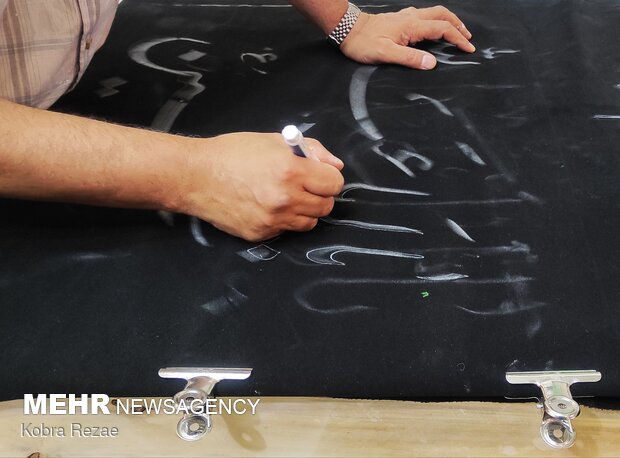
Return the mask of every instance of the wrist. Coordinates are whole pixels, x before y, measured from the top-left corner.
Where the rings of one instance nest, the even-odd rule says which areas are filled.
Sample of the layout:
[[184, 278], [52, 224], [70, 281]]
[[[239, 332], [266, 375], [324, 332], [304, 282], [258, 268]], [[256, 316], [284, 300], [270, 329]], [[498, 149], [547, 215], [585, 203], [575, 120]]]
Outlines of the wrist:
[[[162, 150], [161, 167], [164, 172], [161, 189], [156, 190], [158, 209], [187, 214], [192, 214], [192, 203], [195, 198], [195, 185], [197, 178], [198, 158], [203, 162], [206, 160], [204, 152], [204, 143], [210, 140], [205, 139], [168, 135], [168, 143]], [[205, 176], [204, 166], [201, 166], [201, 174]], [[203, 176], [204, 181], [208, 181], [208, 177]]]
[[328, 35], [334, 31], [334, 30], [339, 24], [342, 19], [346, 14], [348, 10], [349, 2], [344, 0], [340, 0], [332, 7], [333, 11], [330, 15], [323, 23], [321, 28], [322, 28], [324, 34]]
[[225, 152], [225, 146], [221, 143], [225, 135], [208, 138], [192, 138], [182, 137], [183, 152], [179, 155], [182, 159], [177, 163], [179, 167], [173, 175], [170, 189], [172, 198], [167, 200], [167, 209], [179, 213], [196, 216], [205, 221], [212, 223], [218, 217], [219, 195], [227, 185], [229, 181], [225, 178], [226, 172], [222, 159], [222, 152]]
[[328, 35], [328, 39], [336, 46], [340, 46], [350, 33], [353, 28], [356, 24], [361, 14], [361, 9], [354, 4], [348, 1], [346, 11], [334, 28], [332, 29]]
[[329, 35], [334, 29], [342, 18], [346, 13], [348, 6], [348, 0], [288, 0], [291, 4], [318, 27], [320, 28], [325, 35]]
[[361, 12], [356, 22], [351, 30], [347, 36], [340, 45], [340, 49], [342, 50], [350, 43], [354, 40], [357, 35], [359, 34], [366, 24], [370, 19], [371, 15], [368, 13]]

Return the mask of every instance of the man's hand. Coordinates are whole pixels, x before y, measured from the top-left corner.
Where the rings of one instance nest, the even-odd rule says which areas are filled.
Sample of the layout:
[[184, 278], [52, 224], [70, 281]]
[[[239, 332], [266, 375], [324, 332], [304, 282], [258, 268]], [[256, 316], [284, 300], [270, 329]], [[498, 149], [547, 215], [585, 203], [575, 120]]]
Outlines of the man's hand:
[[330, 153], [316, 140], [306, 139], [312, 158], [300, 158], [294, 155], [280, 134], [231, 134], [205, 139], [190, 138], [121, 126], [79, 117], [29, 108], [0, 99], [0, 196], [40, 200], [51, 200], [119, 207], [157, 209], [179, 212], [197, 216], [232, 234], [254, 241], [270, 238], [285, 230], [308, 230], [315, 226], [318, 218], [329, 213], [343, 185], [342, 162]]
[[429, 8], [407, 8], [395, 13], [388, 13], [373, 15], [362, 13], [352, 30], [341, 45], [341, 51], [348, 57], [358, 62], [366, 64], [378, 64], [383, 63], [403, 65], [411, 68], [428, 70], [434, 68], [437, 62], [433, 54], [407, 46], [425, 40], [443, 39], [455, 45], [460, 49], [467, 52], [474, 52], [475, 48], [469, 41], [472, 36], [460, 19], [453, 13], [443, 6], [436, 6]]
[[210, 139], [197, 139], [189, 158], [190, 175], [186, 181], [188, 187], [183, 193], [182, 206], [177, 211], [198, 216], [224, 231], [251, 241], [268, 239], [286, 230], [307, 231], [315, 227], [319, 218], [330, 213], [334, 204], [334, 197], [340, 193], [344, 182], [341, 172], [344, 164], [329, 152], [316, 140], [305, 139], [313, 158], [300, 158], [295, 156], [279, 134], [238, 133], [224, 135]]

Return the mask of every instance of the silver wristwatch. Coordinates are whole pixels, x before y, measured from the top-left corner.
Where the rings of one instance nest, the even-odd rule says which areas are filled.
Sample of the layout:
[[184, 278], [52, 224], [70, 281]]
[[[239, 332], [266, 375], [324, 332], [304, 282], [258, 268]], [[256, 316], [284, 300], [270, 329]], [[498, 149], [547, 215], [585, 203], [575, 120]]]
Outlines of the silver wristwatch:
[[353, 28], [361, 13], [361, 10], [354, 4], [349, 2], [347, 11], [339, 23], [333, 31], [328, 35], [328, 39], [334, 44], [338, 46], [343, 42]]

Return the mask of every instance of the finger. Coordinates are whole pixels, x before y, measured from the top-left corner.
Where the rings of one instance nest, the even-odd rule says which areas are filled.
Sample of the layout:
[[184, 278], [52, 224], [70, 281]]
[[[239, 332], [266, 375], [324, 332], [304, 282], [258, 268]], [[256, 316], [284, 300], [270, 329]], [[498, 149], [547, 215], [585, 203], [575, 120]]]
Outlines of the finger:
[[430, 53], [417, 49], [399, 45], [387, 39], [382, 50], [381, 62], [405, 66], [411, 68], [423, 70], [429, 70], [435, 67], [437, 62], [435, 57]]
[[315, 159], [321, 162], [329, 164], [335, 167], [339, 170], [343, 170], [344, 164], [339, 158], [335, 156], [326, 149], [319, 141], [312, 138], [307, 138], [305, 139], [309, 154]]
[[318, 196], [327, 197], [337, 196], [341, 191], [344, 184], [344, 178], [338, 169], [331, 165], [320, 162], [304, 160], [302, 169], [303, 177], [303, 188], [308, 192]]
[[316, 218], [304, 216], [297, 216], [292, 218], [288, 223], [284, 224], [282, 228], [287, 230], [296, 231], [309, 231], [313, 229], [318, 223], [318, 219]]
[[212, 225], [218, 229], [238, 237], [240, 237], [247, 241], [256, 242], [268, 240], [282, 233], [282, 231], [272, 227], [267, 228], [263, 227], [259, 228], [248, 225], [241, 230], [237, 230], [237, 228], [230, 226], [221, 224], [214, 222]]
[[333, 197], [321, 197], [306, 192], [303, 197], [293, 210], [296, 214], [310, 217], [319, 218], [328, 215], [332, 211], [335, 202]]
[[472, 39], [472, 35], [461, 20], [459, 19], [457, 15], [452, 12], [446, 7], [438, 5], [433, 7], [419, 9], [417, 12], [417, 17], [424, 20], [443, 20], [448, 22], [453, 25], [456, 29], [468, 39]]
[[446, 21], [436, 20], [421, 20], [416, 25], [416, 35], [424, 39], [443, 39], [455, 45], [460, 49], [467, 52], [474, 52], [475, 48], [453, 25]]

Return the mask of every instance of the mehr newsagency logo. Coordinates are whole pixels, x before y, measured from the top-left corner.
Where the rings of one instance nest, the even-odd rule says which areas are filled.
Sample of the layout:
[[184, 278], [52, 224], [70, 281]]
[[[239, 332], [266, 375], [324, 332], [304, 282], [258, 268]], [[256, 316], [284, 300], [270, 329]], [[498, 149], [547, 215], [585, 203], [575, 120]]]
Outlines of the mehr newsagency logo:
[[[169, 398], [132, 398], [116, 399], [112, 403], [109, 396], [105, 394], [84, 394], [80, 396], [73, 394], [25, 394], [23, 410], [24, 415], [137, 415], [161, 414], [168, 415], [243, 415], [248, 413], [255, 415], [260, 399], [248, 399], [244, 398], [230, 399], [209, 398], [205, 400], [197, 399], [186, 400], [181, 398], [178, 402]], [[115, 426], [101, 425], [88, 425], [78, 422], [73, 422], [67, 426], [50, 426], [42, 422], [23, 422], [21, 426], [21, 437], [117, 437], [119, 433], [119, 428]]]

